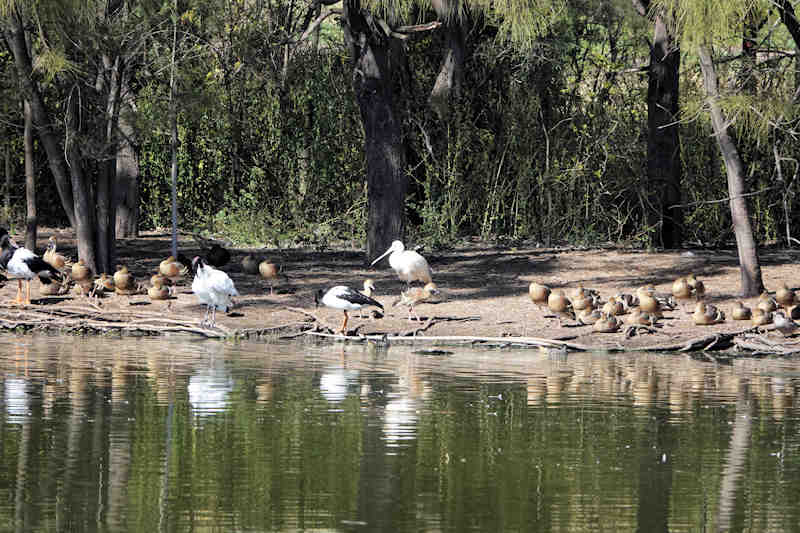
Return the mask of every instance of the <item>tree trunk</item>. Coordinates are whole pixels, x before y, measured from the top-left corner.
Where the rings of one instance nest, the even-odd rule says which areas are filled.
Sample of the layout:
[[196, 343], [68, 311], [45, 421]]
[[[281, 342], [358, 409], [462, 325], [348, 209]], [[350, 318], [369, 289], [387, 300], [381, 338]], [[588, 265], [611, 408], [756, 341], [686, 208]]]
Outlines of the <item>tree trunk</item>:
[[10, 142], [5, 144], [4, 157], [5, 184], [4, 197], [4, 223], [8, 226], [10, 226], [11, 212], [11, 199], [12, 181], [11, 158], [11, 147]]
[[115, 251], [115, 236], [116, 218], [115, 195], [117, 145], [117, 124], [119, 115], [120, 95], [120, 79], [123, 74], [119, 58], [112, 60], [109, 56], [104, 55], [103, 64], [110, 81], [106, 91], [107, 98], [106, 105], [107, 119], [105, 137], [108, 154], [102, 164], [97, 178], [96, 219], [96, 255], [99, 272], [114, 273]]
[[445, 27], [447, 47], [444, 59], [429, 99], [431, 106], [437, 113], [442, 120], [449, 115], [449, 105], [452, 97], [459, 93], [462, 81], [465, 56], [465, 45], [463, 33], [458, 21], [450, 20]]
[[385, 35], [371, 15], [360, 7], [360, 0], [344, 0], [344, 21], [345, 36], [350, 46], [353, 62], [353, 88], [360, 112], [364, 129], [368, 203], [367, 258], [369, 262], [388, 248], [393, 240], [402, 240], [404, 233], [404, 205], [408, 182], [405, 172], [406, 161], [403, 148], [401, 125], [395, 116], [391, 75], [388, 59], [390, 48], [390, 37]]
[[[177, 22], [173, 22], [173, 41], [171, 61], [170, 80], [169, 116], [171, 133], [170, 147], [171, 157], [171, 220], [172, 224], [171, 239], [171, 254], [174, 258], [178, 256], [177, 247], [177, 184], [178, 166], [177, 162], [178, 138], [178, 126], [175, 73], [177, 38]], [[174, 5], [175, 14], [177, 12], [177, 0], [175, 0]]]
[[30, 104], [26, 101], [24, 103], [24, 144], [26, 195], [26, 222], [25, 247], [32, 251], [36, 251], [37, 231], [37, 210], [35, 190], [36, 182], [34, 167], [34, 155], [33, 122]]
[[15, 65], [24, 97], [30, 103], [33, 121], [42, 145], [48, 157], [48, 163], [55, 182], [64, 211], [72, 227], [76, 229], [76, 219], [74, 211], [71, 180], [59, 139], [51, 126], [55, 121], [51, 117], [45, 105], [44, 100], [38, 88], [34, 82], [31, 58], [27, 48], [24, 31], [19, 15], [13, 10], [9, 10], [6, 20], [7, 24], [3, 32], [7, 43], [14, 57]]
[[94, 211], [89, 190], [89, 185], [85, 176], [83, 165], [75, 140], [78, 133], [77, 127], [79, 110], [77, 98], [73, 96], [68, 99], [66, 107], [66, 135], [67, 143], [65, 149], [70, 170], [73, 198], [74, 196], [75, 230], [79, 260], [83, 259], [88, 266], [96, 273], [98, 266], [95, 254]]
[[658, 16], [655, 20], [654, 40], [650, 55], [648, 95], [648, 180], [651, 185], [650, 190], [655, 191], [658, 196], [654, 205], [660, 205], [661, 231], [661, 245], [665, 248], [676, 248], [680, 246], [682, 238], [682, 208], [677, 206], [681, 203], [681, 185], [682, 169], [680, 155], [678, 120], [679, 108], [679, 80], [680, 50], [674, 42], [662, 17]]
[[790, 0], [777, 0], [773, 3], [778, 10], [781, 20], [791, 35], [795, 45], [795, 51], [796, 53], [794, 62], [795, 76], [795, 87], [794, 100], [796, 104], [800, 97], [800, 23], [797, 18]]
[[732, 221], [737, 243], [741, 274], [741, 292], [743, 297], [756, 296], [764, 290], [756, 243], [753, 234], [746, 199], [743, 195], [745, 191], [745, 172], [736, 146], [728, 132], [728, 124], [722, 110], [715, 100], [719, 97], [716, 73], [709, 50], [705, 45], [699, 45], [698, 52], [714, 133], [726, 167]]
[[138, 236], [139, 197], [139, 164], [136, 144], [135, 131], [128, 115], [133, 113], [135, 108], [134, 97], [126, 83], [123, 81], [120, 113], [119, 120], [119, 139], [116, 162], [116, 184], [115, 189], [117, 210], [116, 215], [116, 237], [131, 238]]
[[[660, 244], [665, 248], [677, 248], [681, 245], [683, 215], [682, 208], [676, 206], [681, 203], [681, 188], [682, 168], [680, 158], [680, 148], [679, 131], [677, 122], [679, 113], [679, 81], [680, 51], [672, 36], [662, 15], [656, 15], [654, 23], [654, 38], [650, 53], [648, 93], [648, 125], [647, 188], [650, 192], [653, 206], [658, 206], [657, 216], [661, 221]], [[647, 16], [651, 0], [632, 0], [635, 8], [640, 15]]]

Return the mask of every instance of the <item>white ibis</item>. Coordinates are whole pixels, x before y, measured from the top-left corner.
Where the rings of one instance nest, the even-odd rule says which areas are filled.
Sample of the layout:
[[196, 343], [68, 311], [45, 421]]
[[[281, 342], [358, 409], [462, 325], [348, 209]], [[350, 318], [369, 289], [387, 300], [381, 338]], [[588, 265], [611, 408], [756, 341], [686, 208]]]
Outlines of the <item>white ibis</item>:
[[432, 272], [425, 258], [415, 251], [406, 249], [401, 241], [395, 240], [387, 251], [371, 263], [374, 265], [387, 255], [389, 255], [389, 263], [391, 267], [397, 274], [399, 278], [409, 284], [414, 281], [419, 281], [426, 284], [432, 282]]
[[344, 314], [344, 320], [340, 332], [344, 334], [348, 318], [348, 311], [360, 310], [364, 306], [374, 306], [383, 310], [383, 305], [373, 298], [369, 297], [354, 289], [344, 286], [334, 286], [326, 291], [319, 289], [315, 294], [315, 303], [317, 307], [321, 304], [334, 309], [341, 309]]
[[[16, 303], [30, 305], [30, 282], [33, 278], [38, 276], [42, 283], [47, 284], [51, 283], [53, 279], [60, 279], [61, 274], [58, 270], [28, 249], [23, 247], [17, 247], [11, 242], [8, 234], [4, 234], [0, 240], [0, 247], [3, 251], [0, 255], [0, 266], [6, 269], [9, 274], [18, 277], [18, 290]], [[26, 280], [26, 299], [22, 299], [22, 279]]]
[[200, 302], [206, 305], [206, 313], [201, 325], [215, 326], [215, 317], [217, 309], [227, 312], [233, 306], [232, 297], [239, 295], [230, 277], [224, 272], [206, 264], [204, 259], [200, 257], [195, 257], [192, 263], [194, 274], [192, 289]]

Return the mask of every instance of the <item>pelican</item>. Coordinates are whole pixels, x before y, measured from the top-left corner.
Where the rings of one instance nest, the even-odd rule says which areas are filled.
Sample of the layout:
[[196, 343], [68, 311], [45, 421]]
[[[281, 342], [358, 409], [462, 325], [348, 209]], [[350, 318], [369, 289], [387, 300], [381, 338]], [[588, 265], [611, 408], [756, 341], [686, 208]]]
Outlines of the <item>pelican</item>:
[[391, 267], [397, 274], [400, 279], [406, 281], [408, 286], [414, 281], [419, 281], [426, 284], [432, 282], [432, 272], [425, 258], [415, 251], [406, 249], [401, 241], [395, 240], [387, 251], [372, 262], [371, 265], [374, 265], [387, 255], [389, 255], [389, 263]]
[[341, 309], [344, 314], [344, 320], [340, 332], [345, 334], [348, 317], [347, 310], [360, 310], [363, 306], [368, 305], [374, 306], [383, 310], [383, 305], [379, 302], [369, 297], [354, 289], [344, 286], [335, 286], [325, 291], [319, 289], [315, 294], [315, 304], [317, 308], [320, 304], [335, 309]]

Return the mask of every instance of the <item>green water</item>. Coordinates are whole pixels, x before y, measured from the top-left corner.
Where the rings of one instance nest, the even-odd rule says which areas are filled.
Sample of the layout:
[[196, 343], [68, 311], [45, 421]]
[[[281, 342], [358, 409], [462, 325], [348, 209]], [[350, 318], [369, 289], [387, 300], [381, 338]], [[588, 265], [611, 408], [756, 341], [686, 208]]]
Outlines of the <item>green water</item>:
[[449, 355], [416, 354], [406, 347], [247, 343], [235, 344], [179, 338], [115, 339], [30, 336], [1, 338], [0, 531], [448, 531], [681, 532], [712, 531], [800, 531], [799, 405], [800, 361], [749, 358], [722, 366], [681, 355], [633, 355], [570, 354], [565, 358], [529, 351], [452, 349]]

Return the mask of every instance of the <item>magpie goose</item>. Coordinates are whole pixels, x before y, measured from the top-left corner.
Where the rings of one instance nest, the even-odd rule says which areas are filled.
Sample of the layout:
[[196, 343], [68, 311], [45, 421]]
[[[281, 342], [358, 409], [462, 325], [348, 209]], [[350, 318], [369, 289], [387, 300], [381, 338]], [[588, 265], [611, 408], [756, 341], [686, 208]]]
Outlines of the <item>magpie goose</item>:
[[202, 304], [206, 304], [206, 313], [201, 325], [207, 325], [211, 327], [215, 326], [215, 315], [217, 309], [227, 312], [233, 306], [232, 297], [239, 295], [232, 280], [226, 273], [207, 264], [205, 259], [201, 257], [195, 257], [192, 263], [194, 278], [192, 285], [192, 290]]
[[346, 286], [335, 286], [325, 291], [319, 289], [315, 294], [315, 303], [317, 307], [321, 304], [334, 309], [341, 309], [344, 313], [344, 320], [340, 332], [345, 335], [348, 318], [347, 310], [358, 310], [365, 306], [374, 306], [383, 310], [383, 305], [370, 297], [365, 295], [358, 291]]
[[[16, 303], [30, 305], [30, 280], [38, 276], [42, 283], [49, 284], [54, 279], [61, 279], [61, 274], [57, 269], [47, 263], [43, 259], [26, 248], [16, 246], [11, 242], [8, 234], [4, 234], [0, 240], [0, 248], [2, 252], [0, 256], [0, 266], [6, 269], [9, 274], [18, 278], [18, 290]], [[26, 280], [26, 299], [22, 298], [22, 279]]]

